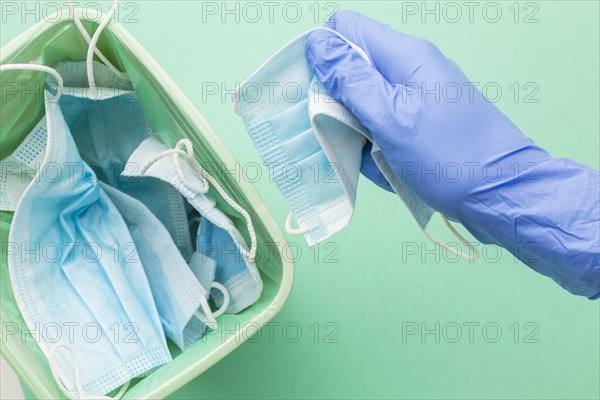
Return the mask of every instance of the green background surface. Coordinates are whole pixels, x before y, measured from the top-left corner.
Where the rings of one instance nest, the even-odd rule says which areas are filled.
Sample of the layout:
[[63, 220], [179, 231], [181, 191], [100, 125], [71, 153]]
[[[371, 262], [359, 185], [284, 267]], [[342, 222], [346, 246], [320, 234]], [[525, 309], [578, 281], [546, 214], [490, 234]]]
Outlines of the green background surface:
[[[483, 259], [475, 262], [457, 261], [433, 249], [397, 198], [361, 179], [355, 215], [351, 225], [328, 242], [310, 250], [300, 237], [290, 237], [290, 256], [296, 260], [296, 282], [288, 303], [268, 327], [196, 380], [173, 395], [171, 399], [239, 398], [472, 398], [591, 399], [600, 397], [600, 303], [573, 296], [496, 248], [486, 248]], [[235, 116], [227, 93], [295, 35], [317, 25], [334, 9], [353, 9], [392, 25], [396, 29], [430, 39], [461, 66], [469, 78], [490, 88], [489, 97], [495, 97], [494, 87], [503, 90], [496, 104], [529, 136], [555, 156], [572, 158], [599, 169], [599, 2], [589, 1], [476, 2], [471, 21], [464, 2], [457, 2], [463, 16], [455, 23], [455, 9], [443, 2], [358, 1], [346, 2], [275, 2], [272, 22], [265, 1], [254, 2], [263, 15], [256, 18], [256, 8], [243, 2], [157, 1], [137, 2], [123, 1], [118, 18], [192, 100], [239, 162], [241, 174], [254, 182], [273, 215], [283, 224], [288, 209], [264, 167], [256, 180], [256, 167], [262, 163], [239, 118]], [[62, 2], [36, 2], [14, 3], [33, 10], [32, 14], [2, 15], [0, 42], [3, 46]], [[435, 223], [433, 233], [449, 240], [440, 223]], [[98, 5], [106, 9], [109, 3], [80, 1], [81, 5]], [[406, 247], [415, 245], [420, 251], [411, 256]], [[424, 7], [439, 11], [438, 15], [422, 13]], [[493, 24], [497, 8], [503, 15]], [[418, 7], [416, 16], [404, 12]], [[225, 8], [240, 11], [223, 15]], [[420, 330], [411, 336], [409, 328]]]

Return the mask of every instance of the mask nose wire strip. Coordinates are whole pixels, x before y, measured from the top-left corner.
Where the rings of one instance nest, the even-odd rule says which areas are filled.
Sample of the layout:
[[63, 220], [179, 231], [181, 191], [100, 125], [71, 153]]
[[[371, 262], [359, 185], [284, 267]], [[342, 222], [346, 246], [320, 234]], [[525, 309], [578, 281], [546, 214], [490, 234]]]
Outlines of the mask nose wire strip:
[[[234, 200], [227, 193], [213, 176], [208, 173], [197, 161], [194, 157], [192, 143], [187, 139], [181, 139], [174, 149], [167, 150], [159, 154], [149, 161], [145, 166], [141, 168], [140, 173], [143, 176], [154, 163], [166, 156], [173, 154], [174, 156], [177, 172], [183, 181], [183, 172], [180, 165], [178, 156], [184, 157], [197, 176], [202, 180], [209, 181], [225, 201], [245, 219], [249, 236], [251, 241], [251, 245], [249, 250], [239, 246], [239, 250], [242, 255], [249, 263], [253, 263], [255, 259], [257, 248], [257, 242], [255, 230], [249, 213]], [[199, 192], [206, 193], [208, 190], [208, 185], [196, 188]]]
[[[87, 73], [88, 79], [88, 84], [90, 89], [95, 89], [96, 87], [94, 75], [93, 70], [93, 57], [95, 49], [101, 33], [111, 20], [119, 3], [119, 0], [114, 0], [108, 12], [103, 19], [94, 33], [89, 43], [86, 60]], [[92, 96], [90, 93], [90, 97]]]
[[[59, 388], [68, 399], [73, 400], [83, 399], [114, 400], [119, 400], [124, 394], [129, 387], [130, 382], [128, 382], [122, 386], [118, 393], [114, 397], [100, 396], [92, 396], [94, 397], [85, 396], [81, 380], [78, 359], [72, 347], [66, 344], [58, 344], [50, 350], [50, 358], [48, 359], [51, 372]], [[62, 348], [66, 349], [69, 352], [71, 357], [72, 357], [75, 377], [75, 382], [77, 393], [79, 397], [74, 396], [64, 385], [58, 374], [55, 355], [57, 351]]]
[[4, 71], [15, 70], [28, 70], [42, 72], [47, 73], [53, 76], [57, 82], [57, 89], [56, 100], [60, 99], [63, 89], [63, 80], [60, 74], [54, 69], [43, 65], [31, 64], [6, 64], [4, 65], [0, 65], [0, 72]]
[[[91, 37], [83, 25], [79, 17], [75, 11], [75, 7], [72, 0], [68, 0], [67, 3], [69, 10], [70, 16], [72, 17], [75, 24], [88, 45], [91, 41]], [[94, 51], [98, 57], [111, 71], [117, 75], [122, 78], [126, 78], [126, 74], [118, 70], [99, 49], [95, 46]]]
[[453, 227], [446, 217], [442, 215], [441, 217], [445, 224], [451, 232], [459, 241], [467, 246], [470, 250], [470, 254], [467, 254], [461, 251], [455, 249], [445, 244], [440, 242], [434, 238], [425, 230], [422, 231], [428, 239], [439, 247], [448, 251], [456, 255], [469, 261], [474, 261], [480, 258], [480, 254], [478, 250]]

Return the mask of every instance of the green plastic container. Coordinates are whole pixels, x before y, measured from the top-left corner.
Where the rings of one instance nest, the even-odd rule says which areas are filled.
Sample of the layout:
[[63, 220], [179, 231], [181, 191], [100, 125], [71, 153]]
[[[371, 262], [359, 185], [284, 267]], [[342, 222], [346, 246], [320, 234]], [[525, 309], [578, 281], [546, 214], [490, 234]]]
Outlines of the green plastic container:
[[[247, 181], [236, 182], [230, 175], [216, 171], [215, 176], [232, 197], [251, 214], [258, 237], [258, 252], [257, 263], [264, 285], [262, 296], [253, 306], [236, 315], [221, 316], [218, 321], [227, 330], [208, 335], [183, 352], [170, 345], [174, 360], [158, 369], [147, 377], [133, 381], [123, 399], [158, 399], [166, 397], [198, 376], [231, 352], [276, 315], [287, 299], [293, 282], [293, 263], [281, 256], [286, 240], [275, 221], [254, 189]], [[235, 161], [217, 135], [181, 91], [132, 36], [116, 23], [110, 23], [102, 33], [98, 47], [114, 64], [128, 73], [152, 128], [167, 146], [173, 147], [179, 139], [186, 137], [192, 141], [198, 161], [212, 165], [222, 165], [231, 171]], [[16, 372], [29, 397], [44, 399], [63, 399], [63, 395], [55, 383], [45, 358], [32, 335], [27, 330], [12, 293], [7, 264], [7, 242], [13, 212], [0, 212], [1, 259], [0, 264], [0, 322], [2, 330], [1, 354]], [[66, 10], [38, 23], [1, 49], [0, 63], [33, 63], [53, 66], [59, 61], [85, 59], [87, 45]], [[46, 74], [27, 71], [8, 71], [1, 74], [2, 91], [6, 82], [17, 82], [25, 96], [7, 96], [1, 92], [0, 125], [0, 158], [4, 158], [13, 151], [44, 114], [42, 93]], [[76, 11], [91, 33], [97, 25], [94, 21], [86, 21], [80, 11]], [[239, 216], [231, 214], [240, 231], [245, 232], [245, 224]]]

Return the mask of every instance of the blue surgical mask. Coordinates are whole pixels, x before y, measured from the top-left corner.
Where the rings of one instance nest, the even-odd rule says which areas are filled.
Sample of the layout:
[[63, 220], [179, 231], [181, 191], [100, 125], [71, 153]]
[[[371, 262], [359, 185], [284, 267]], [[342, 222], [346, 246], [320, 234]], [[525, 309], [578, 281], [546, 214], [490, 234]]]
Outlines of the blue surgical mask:
[[[215, 269], [215, 283], [221, 284], [226, 290], [215, 290], [213, 282], [212, 299], [221, 308], [226, 300], [224, 295], [229, 295], [230, 301], [225, 312], [229, 314], [237, 313], [254, 303], [260, 296], [263, 287], [254, 259], [256, 252], [256, 239], [251, 219], [248, 213], [229, 196], [215, 179], [198, 164], [194, 157], [191, 143], [185, 139], [181, 140], [175, 149], [168, 149], [158, 138], [149, 138], [144, 141], [132, 155], [124, 171], [127, 176], [148, 176], [160, 179], [174, 186], [201, 215], [200, 229], [197, 239], [197, 254], [194, 258], [194, 271], [210, 270]], [[245, 239], [228, 216], [218, 208], [214, 193], [209, 192], [209, 183], [230, 206], [245, 218], [252, 245], [248, 248]]]
[[[94, 74], [98, 89], [94, 99], [87, 98], [85, 87], [68, 85], [81, 85], [86, 79], [86, 64], [81, 62], [70, 62], [58, 65], [56, 69], [63, 77], [66, 88], [59, 103], [84, 161], [90, 164], [103, 184], [103, 188], [115, 204], [127, 224], [148, 279], [163, 327], [168, 337], [182, 350], [189, 346], [204, 334], [207, 322], [214, 330], [216, 324], [207, 302], [209, 287], [205, 288], [198, 282], [187, 263], [193, 252], [188, 220], [183, 197], [170, 185], [155, 178], [133, 178], [120, 176], [128, 158], [141, 142], [152, 135], [137, 96], [131, 90], [131, 84], [122, 80], [102, 64], [94, 64]], [[195, 315], [205, 316], [201, 322]]]
[[[134, 242], [120, 213], [98, 182], [95, 173], [81, 158], [57, 100], [57, 93], [61, 83], [58, 75], [58, 86], [55, 78], [48, 78], [48, 87], [45, 91], [45, 117], [14, 153], [12, 159], [28, 164], [40, 162], [32, 179], [28, 173], [16, 177], [29, 179], [24, 191], [11, 193], [11, 200], [2, 204], [16, 204], [8, 240], [16, 250], [8, 255], [8, 266], [15, 299], [30, 331], [51, 325], [60, 339], [43, 334], [38, 336], [39, 346], [48, 360], [58, 382], [69, 397], [85, 398], [103, 396], [134, 378], [148, 373], [171, 359], [151, 289], [136, 249], [125, 249], [124, 245]], [[29, 149], [46, 148], [43, 158]], [[47, 133], [45, 144], [42, 133]], [[14, 69], [25, 68], [17, 64]]]
[[[265, 164], [269, 165], [274, 180], [287, 202], [291, 212], [286, 225], [290, 233], [303, 233], [309, 245], [313, 245], [328, 238], [346, 226], [352, 217], [360, 162], [360, 154], [366, 138], [359, 134], [346, 135], [338, 154], [342, 163], [336, 165], [337, 160], [330, 160], [317, 139], [309, 117], [310, 91], [314, 76], [304, 57], [304, 46], [306, 34], [292, 41], [272, 57], [241, 86], [236, 96], [238, 110]], [[289, 226], [292, 214], [299, 226], [299, 230], [294, 230]], [[274, 90], [269, 90], [271, 83], [276, 83]]]
[[[438, 242], [427, 233], [426, 228], [435, 211], [413, 193], [392, 170], [370, 133], [348, 109], [326, 94], [326, 90], [316, 78], [305, 58], [305, 42], [312, 30], [295, 38], [276, 53], [241, 85], [235, 94], [236, 110], [242, 117], [245, 125], [263, 160], [273, 173], [274, 180], [288, 204], [290, 211], [285, 226], [289, 234], [303, 234], [309, 246], [327, 239], [347, 226], [354, 212], [363, 148], [368, 141], [372, 143], [372, 157], [384, 176], [407, 207], [427, 237], [435, 243], [458, 254], [454, 249]], [[344, 40], [365, 59], [370, 62], [364, 51], [337, 32], [324, 28], [316, 28], [328, 30]], [[298, 228], [292, 227], [292, 216], [297, 220]]]
[[203, 287], [190, 268], [171, 239], [166, 229], [144, 204], [122, 192], [101, 182], [102, 187], [116, 206], [128, 227], [148, 280], [162, 325], [167, 337], [173, 341], [182, 351], [202, 337], [208, 325], [213, 329], [217, 328], [213, 313], [208, 304], [209, 291]]

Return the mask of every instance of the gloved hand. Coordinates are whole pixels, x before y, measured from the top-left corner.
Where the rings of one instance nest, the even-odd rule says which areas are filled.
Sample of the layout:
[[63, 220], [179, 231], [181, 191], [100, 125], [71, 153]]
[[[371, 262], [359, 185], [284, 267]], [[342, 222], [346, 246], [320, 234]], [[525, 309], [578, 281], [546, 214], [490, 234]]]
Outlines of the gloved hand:
[[[497, 171], [490, 166], [486, 172], [483, 167], [486, 163], [498, 162], [504, 173], [511, 177], [515, 173], [508, 167], [515, 162], [525, 162], [547, 159], [548, 155], [520, 132], [518, 128], [476, 89], [458, 66], [446, 57], [429, 41], [392, 30], [388, 25], [381, 24], [357, 13], [344, 11], [334, 15], [325, 26], [339, 32], [364, 50], [373, 63], [372, 67], [344, 42], [327, 31], [315, 31], [308, 40], [306, 55], [317, 76], [336, 99], [346, 105], [372, 133], [388, 162], [411, 189], [434, 208], [452, 219], [458, 219], [460, 203], [470, 191], [484, 184], [485, 172], [494, 179]], [[363, 173], [378, 184], [384, 179], [377, 171], [369, 152], [365, 151]]]
[[[305, 44], [307, 61], [333, 97], [348, 107], [371, 132], [389, 164], [410, 189], [436, 210], [461, 223], [480, 241], [502, 245], [532, 268], [552, 278], [571, 292], [592, 298], [600, 296], [599, 233], [599, 177], [596, 171], [570, 160], [554, 159], [544, 150], [536, 146], [494, 105], [477, 90], [457, 65], [446, 57], [430, 41], [401, 33], [357, 13], [345, 11], [334, 14], [325, 26], [340, 33], [363, 49], [371, 60], [372, 66], [345, 42], [328, 31], [315, 31]], [[382, 187], [388, 186], [369, 155], [371, 149], [364, 149], [362, 172]]]

